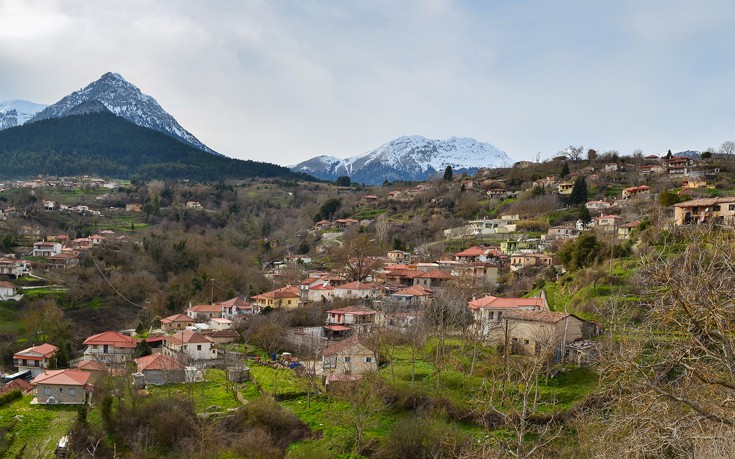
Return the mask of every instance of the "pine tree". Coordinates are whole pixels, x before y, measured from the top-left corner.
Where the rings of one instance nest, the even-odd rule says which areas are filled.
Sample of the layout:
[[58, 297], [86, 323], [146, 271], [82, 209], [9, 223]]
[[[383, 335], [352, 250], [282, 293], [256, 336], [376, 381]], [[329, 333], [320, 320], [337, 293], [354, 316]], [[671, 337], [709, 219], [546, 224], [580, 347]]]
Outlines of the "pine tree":
[[443, 178], [444, 181], [452, 181], [453, 179], [453, 170], [451, 166], [452, 165], [450, 165], [446, 167]]
[[570, 170], [568, 165], [567, 162], [564, 162], [560, 175], [563, 178], [569, 175], [570, 174]]
[[585, 177], [580, 177], [576, 179], [569, 198], [569, 202], [574, 205], [586, 203], [588, 196], [588, 191]]

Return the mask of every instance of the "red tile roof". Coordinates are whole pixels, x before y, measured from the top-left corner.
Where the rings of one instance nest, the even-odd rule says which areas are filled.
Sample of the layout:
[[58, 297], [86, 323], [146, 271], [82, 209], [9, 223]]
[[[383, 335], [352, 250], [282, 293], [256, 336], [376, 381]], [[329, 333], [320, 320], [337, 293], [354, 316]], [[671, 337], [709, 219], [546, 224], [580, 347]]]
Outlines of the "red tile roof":
[[89, 337], [82, 343], [85, 345], [103, 345], [105, 344], [112, 345], [119, 348], [133, 348], [137, 346], [138, 341], [131, 337], [115, 331], [107, 331]]
[[16, 353], [13, 358], [19, 358], [35, 360], [40, 360], [44, 358], [49, 358], [53, 356], [59, 349], [59, 348], [53, 345], [46, 343], [37, 346], [25, 349]]
[[406, 288], [396, 291], [393, 295], [404, 296], [429, 296], [433, 295], [433, 290], [424, 287], [420, 285], [410, 287]]
[[187, 311], [195, 312], [208, 313], [217, 313], [221, 312], [221, 306], [218, 304], [203, 304], [199, 305], [193, 306], [187, 309]]
[[4, 394], [13, 390], [19, 389], [23, 393], [27, 393], [33, 390], [33, 386], [28, 382], [22, 379], [15, 379], [1, 386], [0, 387], [0, 395]]
[[135, 359], [135, 363], [137, 364], [139, 371], [150, 370], [184, 370], [184, 365], [172, 358], [164, 354], [157, 353]]
[[338, 354], [354, 346], [359, 344], [364, 345], [359, 335], [353, 335], [353, 336], [335, 343], [325, 348], [322, 353], [323, 356], [329, 355]]
[[532, 307], [544, 308], [545, 306], [544, 302], [542, 298], [502, 298], [489, 295], [482, 298], [470, 301], [469, 304], [470, 309], [475, 310], [483, 308], [509, 308]]
[[160, 320], [161, 324], [167, 324], [175, 322], [188, 322], [193, 323], [193, 319], [187, 315], [185, 314], [177, 314], [175, 315], [169, 316]]
[[177, 345], [197, 343], [210, 343], [211, 341], [206, 337], [202, 334], [186, 330], [178, 332], [171, 336], [165, 337], [165, 340]]
[[573, 314], [549, 311], [512, 311], [510, 312], [506, 312], [503, 317], [507, 319], [525, 321], [533, 321], [551, 323], [556, 323], [568, 317], [572, 317], [583, 320]]
[[71, 385], [82, 386], [86, 385], [90, 377], [90, 373], [76, 369], [65, 369], [63, 370], [46, 370], [34, 378], [31, 384], [35, 385], [39, 383], [57, 385]]
[[349, 306], [337, 309], [325, 311], [328, 313], [341, 314], [366, 315], [371, 315], [376, 314], [376, 311], [365, 307], [359, 306]]
[[300, 291], [298, 287], [292, 286], [288, 286], [258, 295], [252, 297], [255, 299], [262, 300], [268, 299], [289, 298], [300, 297]]
[[349, 290], [372, 290], [381, 288], [381, 285], [366, 282], [354, 281], [336, 287], [334, 287], [338, 289]]
[[95, 360], [81, 360], [77, 365], [77, 369], [87, 371], [107, 371], [106, 365], [102, 362]]

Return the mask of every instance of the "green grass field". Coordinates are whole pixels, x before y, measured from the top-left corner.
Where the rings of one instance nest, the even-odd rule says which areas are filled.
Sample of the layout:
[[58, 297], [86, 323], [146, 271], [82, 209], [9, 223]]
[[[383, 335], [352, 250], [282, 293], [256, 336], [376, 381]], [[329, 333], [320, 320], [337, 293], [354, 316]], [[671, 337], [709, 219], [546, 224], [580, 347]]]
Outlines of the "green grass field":
[[33, 395], [28, 395], [0, 409], [0, 431], [4, 432], [0, 444], [0, 457], [39, 458], [52, 458], [59, 439], [67, 433], [77, 415], [78, 408], [74, 406], [48, 406], [30, 405]]
[[197, 412], [217, 412], [241, 406], [241, 402], [239, 402], [233, 392], [227, 390], [225, 371], [216, 369], [207, 369], [205, 372], [205, 381], [191, 384], [173, 384], [162, 386], [150, 386], [149, 391], [154, 395], [167, 396], [168, 394], [175, 395], [180, 394], [192, 396]]

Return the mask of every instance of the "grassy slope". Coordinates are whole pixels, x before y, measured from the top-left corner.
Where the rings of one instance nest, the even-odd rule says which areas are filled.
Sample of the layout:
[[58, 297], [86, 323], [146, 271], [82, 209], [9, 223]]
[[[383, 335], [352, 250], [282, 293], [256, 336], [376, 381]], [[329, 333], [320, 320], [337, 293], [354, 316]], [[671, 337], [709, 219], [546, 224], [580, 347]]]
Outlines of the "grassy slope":
[[77, 406], [46, 406], [30, 405], [33, 396], [27, 395], [7, 406], [0, 408], [0, 429], [8, 431], [5, 437], [9, 442], [5, 451], [0, 450], [1, 457], [52, 457], [59, 439], [66, 434], [77, 414]]

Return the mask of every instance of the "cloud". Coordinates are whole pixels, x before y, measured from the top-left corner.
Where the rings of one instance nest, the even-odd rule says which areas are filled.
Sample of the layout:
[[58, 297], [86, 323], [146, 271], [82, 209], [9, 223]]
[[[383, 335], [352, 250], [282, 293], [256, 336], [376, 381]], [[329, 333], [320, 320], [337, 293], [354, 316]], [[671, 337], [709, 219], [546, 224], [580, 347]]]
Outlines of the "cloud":
[[111, 70], [117, 72], [149, 94], [203, 142], [228, 155], [290, 165], [317, 154], [347, 156], [368, 150], [402, 134], [419, 134], [431, 137], [468, 136], [494, 144], [519, 160], [552, 153], [572, 144], [629, 152], [638, 147], [654, 154], [669, 148], [704, 148], [732, 137], [733, 42], [728, 33], [735, 11], [728, 3], [639, 2], [581, 2], [361, 1], [223, 1], [217, 2], [81, 1], [37, 2], [0, 0], [0, 99], [21, 98], [50, 104]]

